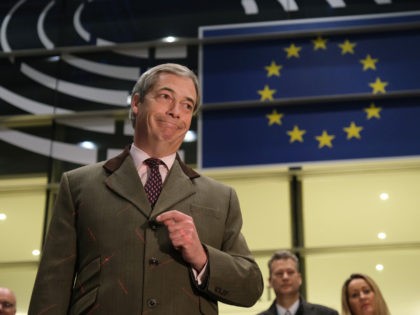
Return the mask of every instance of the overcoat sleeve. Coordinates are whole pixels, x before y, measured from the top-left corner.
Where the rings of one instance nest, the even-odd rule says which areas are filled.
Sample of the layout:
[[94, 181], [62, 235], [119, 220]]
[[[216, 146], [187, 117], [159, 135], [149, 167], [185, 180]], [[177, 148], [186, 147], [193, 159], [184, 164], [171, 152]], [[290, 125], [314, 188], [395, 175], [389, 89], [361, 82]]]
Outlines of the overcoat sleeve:
[[[241, 233], [242, 223], [242, 217], [239, 203], [235, 189], [225, 186], [226, 190], [228, 207], [224, 229], [222, 244], [221, 248], [217, 248], [209, 244], [204, 244], [208, 254], [208, 275], [203, 290], [209, 295], [218, 300], [228, 304], [249, 307], [255, 304], [262, 294], [263, 290], [263, 279], [259, 268], [251, 254], [245, 239]], [[219, 196], [219, 201], [224, 196]]]

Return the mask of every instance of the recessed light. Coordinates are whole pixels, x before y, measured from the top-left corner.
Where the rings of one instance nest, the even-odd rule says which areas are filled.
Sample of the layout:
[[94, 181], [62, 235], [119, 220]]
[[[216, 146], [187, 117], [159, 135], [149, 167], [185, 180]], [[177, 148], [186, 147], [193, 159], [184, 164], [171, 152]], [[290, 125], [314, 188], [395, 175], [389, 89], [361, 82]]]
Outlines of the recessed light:
[[39, 256], [40, 254], [40, 250], [36, 249], [32, 251], [32, 255], [35, 256]]
[[176, 41], [177, 39], [176, 37], [172, 36], [168, 36], [164, 38], [163, 37], [163, 41], [168, 43], [172, 43]]
[[378, 233], [377, 236], [378, 238], [384, 240], [382, 239], [386, 239], [387, 236], [386, 233], [382, 232]]
[[0, 213], [0, 221], [3, 221], [7, 219], [7, 215], [4, 213]]
[[388, 200], [389, 198], [389, 194], [384, 192], [385, 193], [381, 193], [379, 197], [380, 197], [381, 200]]
[[95, 149], [97, 147], [95, 143], [90, 141], [84, 141], [80, 143], [79, 142], [79, 146], [80, 146], [86, 149]]
[[197, 137], [197, 135], [195, 131], [193, 131], [189, 130], [186, 134], [184, 138], [184, 142], [192, 142], [196, 141]]

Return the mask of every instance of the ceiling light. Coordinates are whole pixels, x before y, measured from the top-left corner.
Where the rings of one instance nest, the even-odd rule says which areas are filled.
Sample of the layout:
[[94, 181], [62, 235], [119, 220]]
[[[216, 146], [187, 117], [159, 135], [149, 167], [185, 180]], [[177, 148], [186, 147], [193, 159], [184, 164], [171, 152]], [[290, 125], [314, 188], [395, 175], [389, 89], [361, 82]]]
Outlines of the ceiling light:
[[389, 197], [388, 193], [381, 193], [379, 197], [380, 197], [381, 200], [388, 200], [389, 198]]
[[60, 61], [60, 56], [51, 56], [47, 58], [47, 61], [50, 62], [56, 62]]
[[384, 240], [382, 239], [386, 239], [387, 235], [386, 237], [386, 233], [382, 232], [380, 232], [380, 234], [379, 232], [377, 236], [378, 238]]
[[39, 256], [40, 254], [40, 250], [36, 249], [32, 251], [32, 255], [35, 256]]
[[3, 221], [7, 219], [7, 215], [4, 213], [0, 213], [0, 221]]
[[163, 41], [168, 43], [172, 43], [176, 41], [177, 39], [176, 37], [172, 36], [168, 36], [164, 38], [163, 37]]
[[381, 264], [377, 264], [375, 267], [376, 270], [378, 271], [382, 271], [384, 268], [385, 267]]
[[189, 130], [186, 134], [184, 138], [184, 142], [187, 142], [188, 143], [196, 141], [197, 137], [197, 135], [195, 131], [193, 131]]
[[79, 146], [83, 147], [81, 148], [90, 149], [95, 149], [97, 147], [95, 143], [90, 141], [84, 141], [80, 143], [79, 142]]

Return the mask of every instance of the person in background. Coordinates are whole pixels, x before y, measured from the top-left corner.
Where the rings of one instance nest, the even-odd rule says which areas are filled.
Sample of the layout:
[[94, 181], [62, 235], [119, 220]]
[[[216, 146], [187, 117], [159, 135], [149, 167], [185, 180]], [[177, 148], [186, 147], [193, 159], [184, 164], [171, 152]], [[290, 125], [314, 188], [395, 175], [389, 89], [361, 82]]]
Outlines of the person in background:
[[134, 130], [133, 142], [118, 156], [107, 161], [81, 167], [63, 174], [30, 302], [29, 315], [102, 314], [157, 314], [178, 315], [218, 314], [218, 301], [239, 306], [250, 307], [258, 300], [263, 291], [262, 275], [241, 232], [242, 217], [238, 199], [235, 190], [200, 174], [183, 163], [177, 153], [190, 126], [193, 116], [198, 110], [200, 95], [198, 79], [191, 70], [181, 65], [171, 63], [155, 66], [142, 74], [132, 90], [130, 116]]
[[364, 274], [358, 273], [353, 273], [344, 283], [342, 289], [341, 301], [342, 305], [342, 315], [390, 315], [390, 312], [381, 292], [378, 286], [372, 278]]
[[302, 283], [302, 279], [299, 270], [299, 261], [296, 255], [289, 251], [282, 250], [274, 253], [268, 263], [269, 273], [269, 285], [275, 291], [276, 298], [269, 309], [258, 314], [259, 315], [338, 315], [338, 311], [322, 305], [309, 303], [304, 300], [300, 293], [300, 288]]
[[2, 287], [0, 287], [0, 315], [12, 315], [16, 314], [16, 297], [13, 291], [8, 288]]

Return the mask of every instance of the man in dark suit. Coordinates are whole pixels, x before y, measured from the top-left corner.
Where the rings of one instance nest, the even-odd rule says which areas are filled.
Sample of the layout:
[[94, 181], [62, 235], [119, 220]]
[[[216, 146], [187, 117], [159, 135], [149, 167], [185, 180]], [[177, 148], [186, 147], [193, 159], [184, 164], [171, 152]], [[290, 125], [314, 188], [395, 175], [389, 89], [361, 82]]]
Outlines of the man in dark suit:
[[175, 64], [163, 64], [150, 69], [143, 74], [133, 88], [130, 115], [134, 129], [134, 142], [122, 154], [107, 161], [83, 167], [63, 174], [30, 303], [29, 315], [99, 314], [114, 315], [156, 314], [177, 315], [218, 314], [217, 301], [248, 307], [253, 305], [263, 293], [263, 283], [261, 273], [241, 233], [242, 218], [236, 192], [231, 188], [199, 174], [182, 162], [177, 153], [199, 104], [200, 95], [197, 77], [188, 68]]
[[302, 279], [299, 270], [299, 261], [296, 255], [288, 251], [277, 251], [272, 256], [268, 263], [269, 271], [269, 282], [270, 286], [274, 291], [276, 295], [276, 299], [267, 310], [258, 314], [259, 315], [338, 315], [337, 311], [322, 305], [309, 303], [302, 298], [299, 291], [302, 283]]

